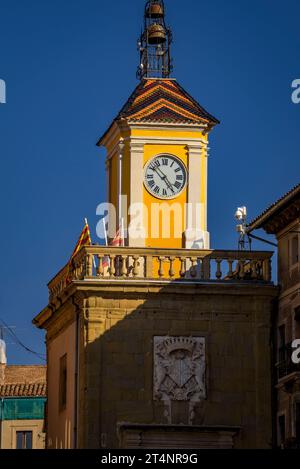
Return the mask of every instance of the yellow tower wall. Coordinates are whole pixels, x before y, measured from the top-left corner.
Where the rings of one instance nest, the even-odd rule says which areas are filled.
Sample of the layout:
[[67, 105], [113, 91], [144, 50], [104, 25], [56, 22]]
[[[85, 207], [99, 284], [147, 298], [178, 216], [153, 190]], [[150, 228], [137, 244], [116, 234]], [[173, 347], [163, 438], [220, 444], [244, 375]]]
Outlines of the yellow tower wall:
[[[120, 216], [118, 208], [119, 204], [119, 186], [120, 154], [122, 159], [122, 173], [121, 180], [123, 200], [122, 215], [126, 227], [130, 226], [131, 218], [127, 215], [131, 202], [144, 204], [143, 215], [143, 224], [145, 231], [145, 239], [137, 241], [129, 239], [128, 244], [132, 246], [171, 248], [182, 248], [187, 247], [185, 232], [187, 224], [186, 215], [186, 203], [200, 204], [196, 211], [201, 212], [200, 218], [201, 222], [197, 227], [198, 231], [207, 232], [207, 155], [208, 135], [200, 129], [188, 128], [185, 124], [180, 127], [166, 128], [155, 126], [151, 127], [127, 124], [119, 127], [114, 125], [103, 142], [107, 150], [109, 170], [109, 203], [113, 204], [116, 209], [117, 221], [117, 230]], [[187, 187], [177, 198], [170, 200], [157, 199], [148, 192], [144, 186], [144, 167], [151, 158], [164, 153], [174, 155], [182, 160], [187, 169], [189, 175]], [[154, 221], [151, 216], [166, 208], [165, 216], [161, 212], [159, 224], [157, 217]], [[168, 225], [169, 219], [169, 227], [163, 237], [163, 224]], [[180, 207], [175, 216], [173, 210], [178, 203]], [[199, 162], [194, 170], [193, 161], [196, 157]], [[205, 248], [209, 248], [209, 242], [206, 242]], [[138, 147], [139, 154], [134, 153]], [[159, 209], [158, 204], [163, 204]], [[189, 171], [192, 166], [193, 171]]]

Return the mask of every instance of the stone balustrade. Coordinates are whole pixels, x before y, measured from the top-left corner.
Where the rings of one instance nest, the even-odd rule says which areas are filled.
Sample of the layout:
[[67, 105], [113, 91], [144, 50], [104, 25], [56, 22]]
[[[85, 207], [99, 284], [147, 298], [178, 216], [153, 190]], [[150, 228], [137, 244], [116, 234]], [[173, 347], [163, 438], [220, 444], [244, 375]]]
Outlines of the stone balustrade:
[[63, 268], [49, 284], [50, 300], [56, 297], [74, 281], [92, 280], [97, 281], [113, 281], [128, 280], [172, 282], [231, 282], [271, 282], [271, 262], [272, 252], [245, 252], [237, 251], [166, 249], [134, 248], [122, 248], [95, 246], [85, 246], [77, 255], [72, 262]]

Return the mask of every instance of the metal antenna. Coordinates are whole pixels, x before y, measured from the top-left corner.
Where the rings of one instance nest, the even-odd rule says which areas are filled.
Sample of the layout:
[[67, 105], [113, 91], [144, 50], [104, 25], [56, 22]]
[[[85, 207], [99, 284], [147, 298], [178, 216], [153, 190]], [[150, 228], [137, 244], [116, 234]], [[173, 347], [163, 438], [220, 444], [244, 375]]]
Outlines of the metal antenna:
[[145, 77], [156, 78], [168, 78], [172, 72], [172, 68], [170, 46], [172, 42], [172, 34], [171, 29], [166, 26], [165, 19], [165, 6], [163, 0], [148, 0], [145, 7], [144, 20], [144, 29], [141, 34], [138, 44], [138, 49], [140, 53], [140, 64], [137, 73], [137, 78], [141, 79]]
[[244, 251], [248, 250], [251, 251], [252, 247], [252, 240], [249, 236], [248, 232], [247, 231], [247, 208], [245, 207], [241, 207], [239, 208], [238, 208], [235, 214], [235, 218], [240, 223], [236, 226], [236, 230], [239, 234], [239, 236], [238, 247], [239, 251]]

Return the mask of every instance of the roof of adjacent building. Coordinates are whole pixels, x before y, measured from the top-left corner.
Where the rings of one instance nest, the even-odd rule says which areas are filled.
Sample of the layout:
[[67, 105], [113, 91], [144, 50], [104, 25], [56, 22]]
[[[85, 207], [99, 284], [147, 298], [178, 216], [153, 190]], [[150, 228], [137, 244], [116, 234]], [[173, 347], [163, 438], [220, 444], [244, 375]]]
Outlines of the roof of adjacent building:
[[[294, 219], [300, 216], [300, 183], [299, 183], [284, 195], [271, 205], [257, 217], [248, 225], [248, 232], [250, 232], [261, 228], [265, 229], [269, 233], [274, 233], [278, 232], [281, 228], [282, 223], [280, 223], [278, 217], [284, 213], [284, 221], [285, 225], [289, 224]], [[270, 223], [275, 221], [271, 227]], [[285, 212], [289, 209], [289, 213]]]
[[5, 384], [0, 386], [0, 395], [3, 399], [3, 397], [46, 397], [47, 388], [46, 383], [26, 384], [22, 384]]
[[[123, 107], [114, 121], [115, 122], [122, 119], [126, 119], [131, 122], [142, 123], [158, 123], [193, 124], [197, 125], [206, 124], [210, 127], [212, 127], [220, 122], [210, 114], [193, 98], [182, 88], [176, 80], [172, 79], [156, 79], [150, 78], [148, 79], [143, 79], [136, 88]], [[97, 144], [100, 144], [107, 131]]]
[[38, 365], [34, 366], [4, 366], [4, 379], [0, 384], [0, 397], [46, 397], [46, 366], [41, 366]]

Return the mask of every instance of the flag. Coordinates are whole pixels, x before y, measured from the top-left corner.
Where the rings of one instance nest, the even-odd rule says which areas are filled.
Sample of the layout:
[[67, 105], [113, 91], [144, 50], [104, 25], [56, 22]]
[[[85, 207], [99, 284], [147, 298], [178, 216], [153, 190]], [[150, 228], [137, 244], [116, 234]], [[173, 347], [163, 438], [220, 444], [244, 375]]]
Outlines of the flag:
[[85, 220], [85, 225], [76, 245], [73, 252], [67, 265], [68, 267], [68, 274], [66, 280], [67, 284], [71, 283], [72, 279], [72, 268], [73, 260], [83, 246], [90, 246], [92, 243], [89, 225], [87, 220]]
[[124, 243], [123, 228], [122, 229], [120, 228], [117, 232], [115, 238], [111, 241], [110, 246], [113, 247], [124, 247]]
[[90, 231], [89, 226], [87, 220], [86, 221], [85, 226], [76, 245], [72, 255], [70, 259], [70, 263], [71, 262], [83, 246], [90, 246], [92, 243]]
[[[123, 220], [122, 223], [122, 227], [118, 230], [114, 239], [109, 243], [109, 247], [124, 247], [125, 244], [124, 239], [124, 235]], [[103, 257], [103, 261], [102, 265], [104, 269], [109, 268], [110, 268], [110, 260], [108, 256]]]

